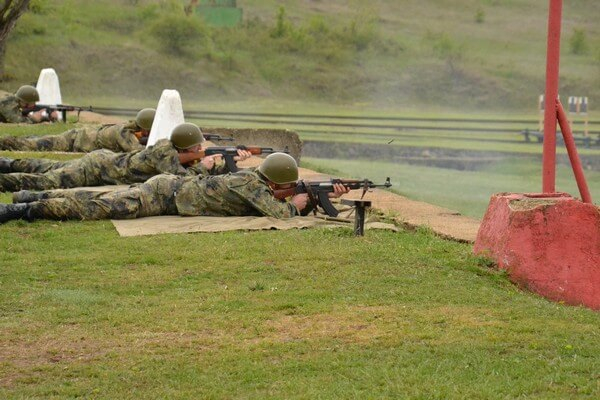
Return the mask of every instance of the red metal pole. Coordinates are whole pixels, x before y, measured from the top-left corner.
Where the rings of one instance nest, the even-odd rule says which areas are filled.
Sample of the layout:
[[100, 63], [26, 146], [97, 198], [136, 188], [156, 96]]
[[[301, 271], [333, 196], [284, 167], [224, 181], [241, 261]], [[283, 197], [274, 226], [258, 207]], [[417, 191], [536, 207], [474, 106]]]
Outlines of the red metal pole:
[[559, 67], [560, 53], [560, 41], [562, 10], [562, 0], [549, 0], [548, 36], [547, 43], [547, 56], [546, 79], [543, 152], [543, 193], [555, 193], [556, 141], [556, 129], [557, 117], [556, 102], [558, 98]]
[[581, 197], [582, 201], [586, 203], [592, 203], [592, 200], [583, 171], [583, 169], [577, 151], [574, 139], [568, 119], [561, 102], [557, 100], [556, 104], [558, 120], [570, 160]]

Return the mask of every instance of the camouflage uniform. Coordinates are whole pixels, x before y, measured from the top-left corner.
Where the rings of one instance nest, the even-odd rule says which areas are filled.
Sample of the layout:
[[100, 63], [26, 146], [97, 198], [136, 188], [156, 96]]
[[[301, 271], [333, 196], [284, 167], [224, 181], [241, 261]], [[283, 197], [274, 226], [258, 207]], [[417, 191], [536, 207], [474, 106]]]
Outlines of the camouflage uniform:
[[169, 140], [164, 139], [143, 150], [127, 153], [116, 153], [106, 150], [96, 150], [76, 160], [66, 161], [57, 161], [45, 159], [21, 159], [13, 160], [10, 166], [12, 173], [0, 174], [0, 191], [39, 190], [121, 184], [144, 182], [155, 175], [166, 173], [177, 175], [194, 175], [201, 174], [208, 175], [221, 174], [229, 172], [224, 164], [217, 165], [210, 170], [199, 164], [187, 168], [183, 167], [179, 161], [178, 152]]
[[103, 125], [96, 128], [88, 127], [72, 129], [61, 134], [57, 135], [18, 137], [10, 136], [4, 137], [0, 137], [0, 150], [6, 150], [52, 151], [75, 152], [90, 152], [99, 149], [106, 149], [117, 152], [127, 152], [144, 149], [144, 146], [140, 144], [135, 132], [140, 130], [134, 121], [130, 121], [124, 124], [113, 125]]
[[34, 123], [34, 121], [27, 117], [22, 115], [22, 110], [18, 100], [14, 95], [9, 95], [0, 101], [0, 122], [11, 123]]
[[32, 171], [44, 169], [49, 171], [42, 174], [30, 173], [16, 173], [0, 174], [0, 191], [15, 191], [23, 189], [41, 190], [63, 188], [144, 182], [153, 176], [163, 173], [182, 175], [189, 173], [179, 162], [178, 153], [169, 140], [164, 139], [143, 150], [127, 153], [116, 153], [106, 150], [97, 150], [86, 155], [79, 159], [66, 162], [34, 159], [13, 161], [11, 167], [18, 165], [24, 170]]
[[44, 192], [42, 200], [31, 203], [27, 218], [34, 219], [84, 219], [88, 220], [109, 219], [128, 219], [159, 215], [206, 216], [269, 216], [279, 218], [289, 218], [300, 214], [293, 204], [276, 199], [267, 183], [252, 169], [219, 176], [179, 176], [168, 174], [157, 175], [143, 184], [134, 185], [128, 189], [109, 192], [95, 192], [87, 190], [56, 190]]

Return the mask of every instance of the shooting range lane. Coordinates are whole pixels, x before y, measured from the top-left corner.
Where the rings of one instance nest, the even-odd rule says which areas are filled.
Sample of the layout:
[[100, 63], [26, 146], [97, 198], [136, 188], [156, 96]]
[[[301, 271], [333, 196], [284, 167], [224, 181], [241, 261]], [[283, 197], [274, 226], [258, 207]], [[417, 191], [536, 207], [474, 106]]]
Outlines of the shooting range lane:
[[[480, 223], [477, 219], [464, 216], [455, 211], [426, 203], [412, 200], [400, 195], [379, 189], [366, 193], [364, 199], [372, 202], [374, 208], [393, 215], [397, 223], [410, 228], [427, 227], [442, 237], [461, 242], [474, 243]], [[92, 123], [118, 123], [123, 122], [123, 117], [110, 116], [89, 112], [81, 112], [81, 122]], [[322, 180], [330, 178], [331, 176], [300, 167], [300, 178], [310, 180]], [[257, 167], [263, 159], [259, 157], [254, 157], [239, 163], [240, 168]], [[140, 224], [151, 225], [144, 222], [146, 219], [123, 221], [112, 221], [119, 231], [125, 223], [134, 225], [138, 220]], [[167, 222], [167, 218], [183, 219], [179, 217], [165, 217], [152, 217], [152, 224], [161, 224], [161, 220], [165, 220], [165, 226], [169, 225], [173, 226], [172, 222]], [[157, 226], [154, 233], [142, 233], [146, 231], [141, 229], [139, 234], [148, 234], [176, 232], [175, 228], [168, 229]], [[360, 190], [355, 190], [344, 196], [345, 199], [358, 199], [362, 194]], [[95, 189], [101, 190], [116, 189], [116, 186], [103, 186]], [[190, 219], [196, 217], [186, 217], [185, 221], [192, 226]], [[198, 232], [198, 228], [185, 232]], [[133, 225], [130, 229], [139, 230]], [[185, 222], [178, 222], [179, 225]]]

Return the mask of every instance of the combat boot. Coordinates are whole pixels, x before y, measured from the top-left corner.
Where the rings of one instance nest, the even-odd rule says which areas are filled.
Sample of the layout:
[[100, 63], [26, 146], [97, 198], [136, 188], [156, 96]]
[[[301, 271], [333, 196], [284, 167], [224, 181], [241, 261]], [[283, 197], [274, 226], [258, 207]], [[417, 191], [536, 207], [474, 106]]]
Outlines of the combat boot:
[[14, 160], [10, 158], [4, 157], [0, 157], [0, 173], [10, 173], [11, 171], [11, 167], [12, 163]]
[[27, 215], [30, 208], [29, 204], [22, 203], [18, 204], [6, 204], [0, 203], [0, 224], [11, 220], [20, 219], [29, 219]]
[[13, 193], [12, 198], [12, 202], [16, 204], [17, 203], [29, 203], [45, 199], [48, 197], [44, 192], [40, 192], [25, 190], [21, 190]]

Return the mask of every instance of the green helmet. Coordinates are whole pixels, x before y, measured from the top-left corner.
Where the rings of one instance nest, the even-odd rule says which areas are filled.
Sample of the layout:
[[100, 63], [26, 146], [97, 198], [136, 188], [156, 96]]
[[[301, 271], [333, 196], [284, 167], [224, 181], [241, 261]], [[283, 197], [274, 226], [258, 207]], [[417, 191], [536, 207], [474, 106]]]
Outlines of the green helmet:
[[293, 183], [298, 180], [298, 167], [294, 158], [288, 154], [279, 152], [269, 154], [261, 164], [258, 169], [261, 174], [269, 180], [277, 184], [284, 184]]
[[24, 85], [19, 88], [15, 94], [16, 98], [25, 103], [30, 104], [39, 101], [39, 94], [36, 88], [32, 86], [28, 85]]
[[170, 139], [174, 146], [178, 149], [184, 150], [199, 144], [203, 143], [205, 140], [199, 127], [192, 123], [183, 123], [176, 126], [172, 131]]
[[151, 129], [154, 119], [156, 112], [156, 110], [152, 108], [144, 108], [138, 112], [135, 120], [137, 126], [143, 129], [148, 131]]

